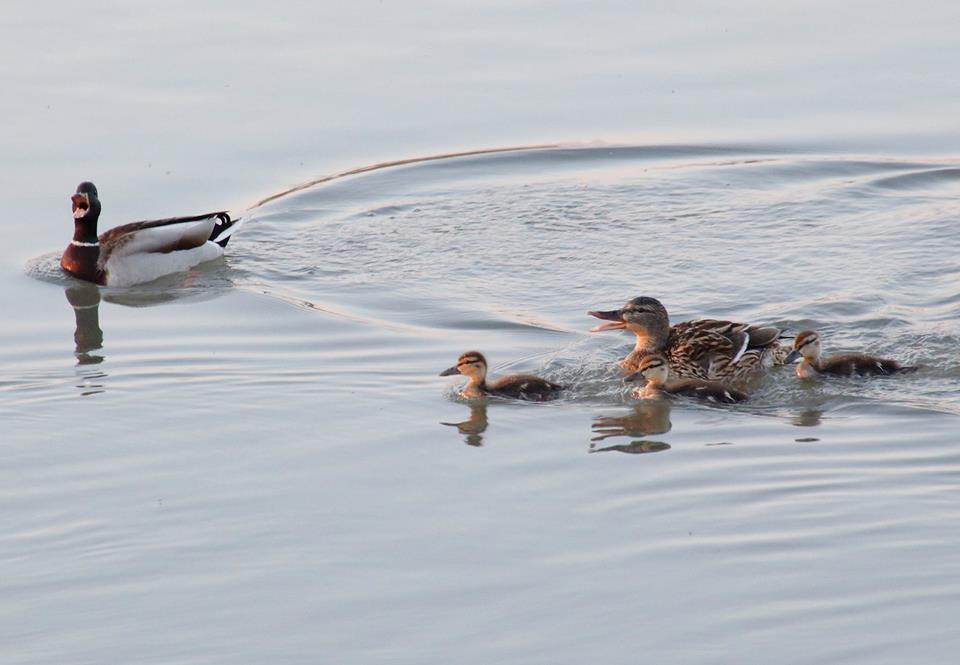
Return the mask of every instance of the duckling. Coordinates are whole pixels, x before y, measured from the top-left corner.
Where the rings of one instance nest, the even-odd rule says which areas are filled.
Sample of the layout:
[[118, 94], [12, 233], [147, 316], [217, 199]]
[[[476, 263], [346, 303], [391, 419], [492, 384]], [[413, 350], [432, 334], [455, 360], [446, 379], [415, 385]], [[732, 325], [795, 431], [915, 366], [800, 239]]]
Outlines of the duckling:
[[461, 393], [464, 397], [473, 398], [489, 395], [533, 401], [545, 401], [556, 397], [560, 391], [567, 389], [569, 386], [558, 384], [530, 374], [514, 374], [502, 377], [488, 384], [486, 380], [488, 366], [485, 357], [477, 351], [467, 351], [458, 358], [457, 364], [441, 372], [440, 376], [463, 374], [469, 378]]
[[781, 364], [788, 351], [778, 343], [782, 330], [775, 327], [759, 327], [743, 323], [706, 319], [683, 322], [670, 326], [668, 311], [658, 299], [642, 296], [628, 301], [621, 309], [609, 311], [589, 311], [589, 315], [612, 322], [594, 327], [591, 332], [618, 329], [628, 329], [636, 335], [636, 347], [619, 365], [627, 371], [635, 371], [643, 357], [652, 354], [661, 354], [666, 357], [671, 376], [707, 380], [746, 380], [770, 365]]
[[797, 335], [794, 341], [792, 350], [785, 359], [785, 363], [792, 363], [798, 358], [803, 358], [796, 368], [797, 376], [804, 379], [814, 378], [820, 374], [843, 376], [889, 375], [899, 373], [909, 373], [917, 370], [916, 366], [902, 366], [897, 360], [876, 357], [860, 353], [847, 353], [821, 358], [820, 334], [811, 330], [805, 330]]
[[165, 275], [184, 271], [196, 265], [221, 257], [229, 239], [238, 226], [239, 219], [233, 219], [225, 210], [200, 215], [130, 223], [113, 228], [97, 236], [97, 225], [101, 210], [97, 187], [91, 182], [86, 181], [79, 184], [71, 198], [74, 222], [73, 239], [63, 252], [60, 263], [64, 271], [79, 279], [105, 286], [128, 286], [153, 280]]
[[734, 403], [749, 399], [746, 393], [715, 381], [708, 381], [697, 378], [668, 380], [669, 368], [666, 358], [661, 354], [646, 355], [640, 362], [637, 371], [625, 377], [625, 381], [635, 381], [643, 377], [648, 383], [634, 393], [641, 398], [657, 397], [665, 394], [694, 397], [720, 403]]

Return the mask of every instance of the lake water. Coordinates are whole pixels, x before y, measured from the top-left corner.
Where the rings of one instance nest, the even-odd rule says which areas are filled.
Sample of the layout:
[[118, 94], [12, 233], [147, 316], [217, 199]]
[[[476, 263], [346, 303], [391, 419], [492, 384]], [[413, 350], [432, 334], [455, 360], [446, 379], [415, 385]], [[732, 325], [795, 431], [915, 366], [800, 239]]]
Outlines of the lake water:
[[[930, 2], [883, 12], [867, 3], [797, 7], [609, 3], [353, 4], [240, 3], [216, 10], [176, 1], [153, 7], [111, 2], [97, 10], [57, 2], [4, 7], [5, 130], [0, 136], [7, 242], [0, 256], [0, 423], [0, 595], [0, 663], [99, 663], [951, 663], [960, 644], [960, 463], [958, 379], [960, 140], [956, 5]], [[635, 401], [614, 364], [633, 344], [624, 333], [590, 334], [589, 309], [613, 309], [637, 294], [659, 297], [676, 321], [711, 316], [822, 332], [827, 351], [865, 350], [921, 366], [912, 376], [802, 384], [786, 369], [769, 372], [742, 406]], [[72, 230], [68, 197], [83, 178], [97, 182], [104, 205], [102, 228], [137, 219], [229, 208], [249, 218], [221, 261], [132, 289], [100, 289], [63, 278], [56, 261]], [[561, 401], [465, 403], [455, 393], [461, 381], [436, 376], [465, 349], [485, 352], [495, 373], [531, 371], [575, 386]]]

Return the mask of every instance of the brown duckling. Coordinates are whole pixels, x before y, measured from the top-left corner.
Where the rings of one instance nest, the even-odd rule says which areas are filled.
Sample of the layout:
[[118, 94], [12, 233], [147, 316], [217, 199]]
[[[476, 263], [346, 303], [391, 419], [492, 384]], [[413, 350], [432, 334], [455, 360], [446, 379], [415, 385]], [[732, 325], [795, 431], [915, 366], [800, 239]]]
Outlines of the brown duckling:
[[666, 358], [660, 354], [646, 355], [640, 362], [637, 371], [625, 377], [624, 381], [633, 381], [643, 378], [647, 381], [646, 385], [634, 393], [641, 398], [657, 397], [665, 394], [693, 397], [721, 403], [734, 403], [749, 399], [746, 393], [725, 385], [721, 382], [692, 378], [668, 380], [669, 369]]
[[569, 387], [529, 374], [514, 374], [505, 376], [488, 383], [486, 379], [488, 366], [485, 357], [478, 351], [467, 351], [458, 358], [457, 364], [441, 372], [440, 376], [462, 374], [468, 378], [468, 382], [461, 391], [461, 395], [468, 398], [474, 398], [488, 395], [533, 401], [544, 401], [557, 397], [559, 392]]
[[641, 296], [628, 301], [621, 309], [609, 311], [589, 311], [590, 315], [610, 322], [594, 327], [591, 332], [615, 329], [627, 329], [636, 335], [636, 345], [633, 351], [619, 363], [627, 371], [636, 371], [643, 356], [660, 353], [667, 359], [670, 375], [674, 377], [710, 380], [746, 380], [771, 364], [780, 364], [788, 352], [778, 342], [782, 331], [775, 327], [761, 327], [729, 321], [705, 319], [682, 322], [671, 326], [666, 308], [656, 298]]
[[902, 366], [897, 360], [876, 357], [860, 353], [847, 353], [826, 357], [821, 357], [820, 335], [811, 329], [798, 333], [794, 340], [793, 349], [785, 359], [785, 363], [792, 363], [798, 358], [802, 358], [796, 369], [797, 376], [804, 379], [813, 378], [820, 374], [843, 376], [889, 375], [899, 373], [909, 373], [917, 370], [916, 366]]

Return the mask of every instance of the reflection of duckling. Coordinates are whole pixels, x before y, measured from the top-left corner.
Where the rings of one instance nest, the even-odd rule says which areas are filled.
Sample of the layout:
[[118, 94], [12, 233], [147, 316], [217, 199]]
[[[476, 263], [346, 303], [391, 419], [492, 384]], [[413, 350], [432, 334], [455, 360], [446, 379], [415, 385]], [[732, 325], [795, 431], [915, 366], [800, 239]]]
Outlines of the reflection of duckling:
[[846, 353], [823, 358], [821, 354], [820, 336], [816, 331], [808, 330], [798, 334], [794, 340], [793, 349], [785, 360], [786, 364], [793, 362], [798, 358], [803, 358], [796, 368], [797, 376], [804, 379], [814, 378], [819, 374], [827, 374], [841, 376], [887, 375], [898, 373], [910, 373], [918, 368], [911, 366], [905, 367], [895, 360], [876, 357], [860, 353]]
[[442, 425], [456, 427], [460, 433], [465, 435], [465, 443], [472, 446], [479, 446], [483, 445], [483, 440], [482, 433], [488, 428], [487, 407], [486, 402], [472, 402], [470, 405], [470, 415], [469, 419], [458, 423], [448, 422], [441, 422]]
[[601, 447], [597, 447], [596, 444], [591, 444], [588, 452], [591, 453], [614, 451], [633, 454], [644, 454], [665, 451], [671, 448], [670, 444], [658, 441], [642, 440], [633, 441], [628, 444], [619, 444]]
[[457, 364], [440, 373], [440, 376], [463, 374], [469, 378], [461, 393], [464, 397], [473, 398], [490, 395], [534, 401], [542, 401], [554, 398], [561, 391], [567, 387], [530, 374], [515, 374], [502, 377], [488, 384], [486, 380], [487, 372], [487, 361], [481, 353], [474, 351], [468, 351], [459, 357]]
[[629, 413], [621, 415], [601, 415], [595, 417], [592, 426], [593, 436], [590, 441], [597, 442], [612, 437], [642, 437], [667, 433], [671, 430], [672, 424], [670, 418], [671, 405], [669, 400], [644, 400], [633, 404], [633, 409]]
[[716, 402], [729, 403], [741, 402], [748, 399], [748, 394], [715, 381], [707, 381], [700, 379], [686, 379], [668, 380], [668, 367], [666, 359], [660, 354], [646, 356], [641, 360], [637, 371], [625, 377], [624, 381], [634, 381], [642, 377], [647, 380], [647, 385], [637, 391], [636, 396], [643, 398], [655, 397], [666, 394], [689, 396]]

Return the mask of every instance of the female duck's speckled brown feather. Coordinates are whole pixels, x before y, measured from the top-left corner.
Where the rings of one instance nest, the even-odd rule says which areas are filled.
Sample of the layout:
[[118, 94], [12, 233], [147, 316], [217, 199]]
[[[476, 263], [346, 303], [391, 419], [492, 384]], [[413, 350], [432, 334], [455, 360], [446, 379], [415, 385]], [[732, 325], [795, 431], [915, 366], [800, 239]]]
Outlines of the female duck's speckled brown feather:
[[666, 356], [671, 376], [681, 378], [732, 380], [738, 381], [748, 379], [767, 365], [781, 363], [787, 352], [779, 343], [780, 329], [721, 320], [703, 319], [684, 322], [671, 326], [666, 309], [656, 298], [638, 297], [629, 301], [620, 310], [588, 312], [591, 316], [613, 322], [595, 327], [593, 331], [616, 329], [628, 329], [638, 337], [636, 347], [619, 363], [626, 371], [635, 371], [644, 357], [656, 353]]
[[821, 356], [820, 336], [817, 332], [807, 329], [796, 336], [792, 350], [785, 360], [788, 364], [798, 358], [802, 358], [795, 371], [800, 378], [813, 378], [820, 373], [838, 376], [856, 376], [889, 375], [916, 371], [916, 367], [902, 365], [894, 359], [882, 358], [861, 353], [846, 353], [825, 357]]
[[721, 403], [735, 403], [747, 400], [748, 394], [718, 381], [712, 381], [694, 378], [669, 379], [669, 365], [667, 360], [662, 354], [650, 354], [640, 360], [637, 371], [625, 377], [625, 381], [634, 381], [644, 378], [647, 382], [646, 386], [638, 390], [636, 396], [643, 398], [655, 397], [665, 394], [686, 396]]
[[544, 401], [557, 397], [559, 392], [569, 387], [529, 374], [518, 374], [508, 375], [488, 383], [486, 379], [487, 373], [487, 362], [483, 354], [475, 351], [468, 351], [458, 358], [457, 364], [441, 372], [440, 376], [462, 374], [468, 377], [468, 382], [460, 392], [464, 397], [473, 398], [488, 395], [533, 401]]

